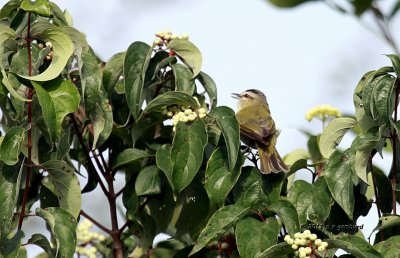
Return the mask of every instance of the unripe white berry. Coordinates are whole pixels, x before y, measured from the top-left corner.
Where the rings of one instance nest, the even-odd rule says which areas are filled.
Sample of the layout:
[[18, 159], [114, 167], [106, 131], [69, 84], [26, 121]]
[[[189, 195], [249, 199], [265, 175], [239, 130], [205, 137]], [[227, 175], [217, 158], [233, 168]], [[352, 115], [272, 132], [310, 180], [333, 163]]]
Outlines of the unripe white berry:
[[185, 115], [185, 113], [181, 111], [176, 114], [180, 117], [186, 116]]
[[188, 115], [194, 112], [189, 108], [184, 111], [185, 115]]
[[300, 252], [304, 251], [305, 248], [303, 247], [299, 247], [298, 251]]
[[294, 244], [299, 245], [301, 244], [301, 239], [297, 238], [294, 240]]
[[306, 254], [311, 254], [312, 250], [310, 247], [306, 247], [304, 250]]
[[307, 256], [307, 255], [304, 251], [300, 251], [299, 253], [299, 257], [303, 258]]
[[171, 35], [170, 34], [166, 34], [164, 37], [165, 40], [170, 40], [171, 39]]
[[46, 42], [45, 44], [46, 46], [51, 48], [52, 47], [52, 43], [50, 42]]
[[44, 45], [41, 43], [39, 43], [38, 46], [41, 50], [42, 49], [44, 48]]
[[321, 246], [326, 247], [324, 248], [328, 247], [328, 243], [326, 242], [321, 242]]
[[307, 244], [307, 243], [305, 239], [301, 239], [300, 245], [304, 245], [303, 246]]
[[311, 231], [307, 229], [308, 230], [304, 230], [303, 233], [306, 234], [311, 234]]
[[165, 29], [164, 32], [164, 34], [171, 34], [171, 29]]
[[208, 111], [204, 108], [199, 108], [198, 111], [199, 114], [204, 114]]
[[176, 128], [177, 127], [173, 126], [172, 130], [175, 134], [176, 130]]
[[173, 39], [177, 39], [178, 37], [178, 35], [176, 34], [172, 34], [170, 38]]
[[318, 251], [322, 252], [325, 251], [325, 247], [323, 246], [318, 246]]
[[314, 242], [314, 243], [316, 246], [320, 246], [322, 242], [322, 240], [320, 239], [316, 239]]
[[190, 121], [194, 121], [196, 118], [197, 117], [193, 114], [189, 114], [188, 116], [188, 120]]
[[199, 116], [200, 119], [205, 117], [207, 115], [203, 113], [200, 113]]
[[182, 33], [181, 38], [187, 40], [189, 39], [189, 37], [188, 33]]
[[285, 242], [287, 242], [287, 244], [291, 245], [295, 242], [294, 241], [293, 239], [289, 239]]
[[188, 122], [188, 117], [187, 116], [183, 116], [181, 117], [180, 117], [179, 121], [187, 123], [185, 122]]
[[309, 236], [310, 240], [312, 240], [313, 241], [317, 239], [317, 235], [315, 234], [311, 234], [310, 238]]
[[294, 238], [301, 238], [301, 234], [302, 233], [298, 232], [294, 234]]
[[291, 236], [289, 235], [285, 235], [284, 239], [285, 243], [288, 239], [291, 239]]
[[158, 38], [154, 40], [154, 44], [158, 46], [162, 46], [164, 44], [162, 40]]
[[173, 117], [173, 113], [170, 111], [168, 111], [167, 114], [168, 117]]
[[298, 248], [299, 247], [295, 244], [293, 244], [291, 245], [292, 249], [297, 250]]

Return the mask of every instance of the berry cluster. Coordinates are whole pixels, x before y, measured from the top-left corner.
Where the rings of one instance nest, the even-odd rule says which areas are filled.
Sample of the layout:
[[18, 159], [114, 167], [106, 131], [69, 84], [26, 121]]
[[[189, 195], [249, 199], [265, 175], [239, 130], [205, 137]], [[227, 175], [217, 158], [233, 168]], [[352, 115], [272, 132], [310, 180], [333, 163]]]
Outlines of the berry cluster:
[[[306, 230], [302, 233], [298, 232], [294, 234], [294, 239], [289, 235], [284, 236], [284, 241], [288, 244], [295, 250], [298, 257], [305, 258], [315, 257], [315, 252], [317, 250], [321, 252], [325, 251], [328, 246], [328, 242], [323, 242], [321, 239], [317, 238], [317, 235], [310, 232], [310, 230]], [[310, 256], [310, 255], [314, 255], [314, 256]]]
[[306, 118], [309, 122], [310, 121], [314, 118], [321, 118], [319, 119], [324, 120], [328, 117], [337, 117], [341, 116], [341, 114], [340, 110], [329, 105], [325, 104], [326, 105], [322, 105], [316, 106], [310, 109], [306, 114]]
[[196, 110], [191, 108], [190, 106], [170, 106], [172, 107], [167, 107], [161, 110], [161, 113], [172, 119], [173, 129], [174, 133], [176, 130], [176, 126], [179, 122], [183, 122], [185, 123], [194, 121], [196, 118], [200, 118], [200, 119], [204, 118], [207, 114], [207, 109], [203, 108], [200, 108]]
[[81, 255], [84, 255], [90, 258], [96, 258], [97, 248], [89, 244], [95, 241], [103, 241], [105, 240], [105, 236], [97, 232], [91, 231], [90, 230], [93, 226], [92, 222], [88, 220], [83, 220], [77, 227], [76, 231], [78, 243], [75, 252]]
[[50, 52], [46, 55], [45, 60], [47, 61], [51, 61], [54, 55], [54, 53], [52, 49], [52, 43], [50, 42], [46, 42], [45, 44], [41, 43], [38, 44], [38, 46], [40, 49], [44, 49], [46, 46], [46, 48], [50, 48]]
[[189, 39], [189, 35], [187, 33], [183, 33], [183, 34], [179, 36], [179, 35], [172, 33], [170, 33], [172, 32], [168, 29], [164, 31], [160, 31], [155, 34], [157, 38], [155, 39], [154, 44], [161, 47], [162, 46], [167, 43], [171, 40], [176, 39], [182, 39], [187, 40]]

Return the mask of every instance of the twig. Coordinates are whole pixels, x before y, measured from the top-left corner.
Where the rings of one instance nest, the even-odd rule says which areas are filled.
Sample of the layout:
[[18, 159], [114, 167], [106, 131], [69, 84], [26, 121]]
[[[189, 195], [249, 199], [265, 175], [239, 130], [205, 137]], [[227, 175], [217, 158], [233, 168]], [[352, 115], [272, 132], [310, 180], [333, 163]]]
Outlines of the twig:
[[90, 173], [95, 177], [99, 184], [105, 195], [108, 195], [108, 192], [96, 169], [90, 156], [89, 151], [85, 143], [84, 142], [82, 135], [80, 134], [80, 130], [76, 120], [74, 114], [69, 114], [70, 117], [74, 126], [75, 131], [83, 151], [87, 161], [88, 167], [88, 173]]
[[86, 218], [102, 230], [107, 233], [111, 235], [111, 230], [107, 228], [98, 222], [93, 218], [87, 214], [87, 213], [82, 210], [80, 211], [80, 215], [81, 215]]
[[[25, 215], [25, 211], [28, 198], [29, 188], [31, 178], [32, 170], [32, 165], [31, 167], [32, 159], [32, 103], [33, 89], [29, 87], [26, 98], [30, 100], [27, 104], [27, 110], [28, 122], [29, 128], [27, 133], [28, 135], [28, 142], [27, 146], [28, 152], [28, 159], [26, 168], [26, 172], [25, 187], [21, 207], [21, 211], [19, 215], [18, 226], [19, 231], [22, 227], [23, 221]], [[27, 43], [28, 59], [28, 75], [31, 76], [32, 74], [32, 60], [31, 45], [32, 39], [30, 35], [31, 23], [31, 14], [32, 13], [28, 12], [27, 30], [27, 34], [25, 39]]]

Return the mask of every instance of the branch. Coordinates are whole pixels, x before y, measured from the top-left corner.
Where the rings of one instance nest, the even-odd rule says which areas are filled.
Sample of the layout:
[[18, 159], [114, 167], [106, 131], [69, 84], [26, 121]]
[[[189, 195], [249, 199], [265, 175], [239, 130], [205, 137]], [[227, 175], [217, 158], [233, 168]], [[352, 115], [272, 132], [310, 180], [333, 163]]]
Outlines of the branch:
[[[29, 188], [31, 178], [32, 170], [32, 165], [31, 167], [32, 159], [32, 103], [33, 89], [29, 87], [26, 98], [30, 100], [27, 104], [27, 112], [28, 122], [29, 128], [27, 133], [28, 137], [28, 142], [27, 146], [28, 152], [28, 159], [26, 168], [27, 170], [26, 174], [25, 185], [21, 207], [21, 211], [19, 215], [18, 226], [19, 231], [22, 228], [23, 220], [25, 216], [25, 211], [28, 198]], [[25, 39], [27, 43], [28, 59], [28, 75], [31, 76], [32, 74], [32, 60], [31, 45], [32, 39], [30, 34], [31, 26], [31, 14], [32, 13], [28, 12], [27, 31], [27, 35]]]
[[112, 234], [111, 230], [107, 228], [98, 222], [93, 218], [86, 213], [82, 210], [80, 211], [80, 215], [81, 215], [86, 218], [102, 230], [107, 233], [111, 235]]
[[75, 132], [77, 136], [85, 156], [87, 161], [89, 173], [93, 174], [96, 179], [100, 185], [101, 188], [106, 196], [108, 195], [108, 192], [96, 169], [90, 156], [89, 151], [85, 143], [84, 142], [83, 138], [76, 120], [74, 114], [69, 114], [69, 115], [71, 119], [74, 126]]

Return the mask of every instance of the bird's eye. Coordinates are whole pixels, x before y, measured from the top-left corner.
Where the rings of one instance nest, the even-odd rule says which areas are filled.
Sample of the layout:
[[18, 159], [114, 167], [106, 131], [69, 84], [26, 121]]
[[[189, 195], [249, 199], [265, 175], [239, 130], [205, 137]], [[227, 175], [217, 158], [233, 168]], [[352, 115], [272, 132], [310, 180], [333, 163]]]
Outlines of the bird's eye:
[[244, 97], [247, 98], [249, 97], [249, 94], [244, 94]]

